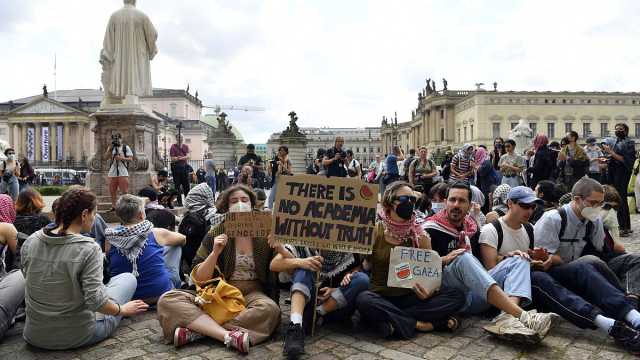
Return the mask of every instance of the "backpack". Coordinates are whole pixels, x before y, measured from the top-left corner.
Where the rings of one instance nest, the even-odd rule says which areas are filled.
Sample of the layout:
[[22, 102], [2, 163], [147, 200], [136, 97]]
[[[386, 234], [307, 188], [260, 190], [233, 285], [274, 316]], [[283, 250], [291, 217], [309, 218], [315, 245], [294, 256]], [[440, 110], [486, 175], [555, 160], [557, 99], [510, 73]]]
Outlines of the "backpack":
[[[587, 221], [585, 233], [583, 239], [586, 243], [580, 256], [590, 255], [594, 255], [600, 258], [604, 257], [606, 250], [606, 239], [603, 247], [603, 251], [599, 251], [594, 248], [592, 241], [592, 234], [594, 227], [593, 222]], [[566, 211], [563, 206], [557, 209], [559, 214], [561, 218], [561, 226], [559, 234], [559, 242], [568, 242], [573, 243], [578, 241], [581, 239], [563, 239], [567, 221], [567, 216]]]
[[[503, 243], [504, 237], [502, 226], [498, 218], [489, 224], [493, 225], [496, 230], [498, 238], [497, 246], [496, 251], [499, 253]], [[474, 236], [471, 240], [472, 253], [483, 265], [482, 257], [480, 249], [479, 236]], [[534, 249], [534, 228], [530, 223], [526, 223], [522, 225], [525, 229], [529, 238], [529, 249]]]
[[409, 180], [409, 171], [410, 165], [417, 159], [414, 157], [410, 157], [406, 159], [403, 164], [403, 172], [405, 179]]
[[198, 212], [187, 212], [184, 216], [178, 228], [178, 232], [186, 236], [186, 242], [182, 249], [182, 261], [186, 262], [186, 265], [190, 268], [199, 247], [208, 230], [209, 225], [204, 216], [205, 211], [200, 211]]

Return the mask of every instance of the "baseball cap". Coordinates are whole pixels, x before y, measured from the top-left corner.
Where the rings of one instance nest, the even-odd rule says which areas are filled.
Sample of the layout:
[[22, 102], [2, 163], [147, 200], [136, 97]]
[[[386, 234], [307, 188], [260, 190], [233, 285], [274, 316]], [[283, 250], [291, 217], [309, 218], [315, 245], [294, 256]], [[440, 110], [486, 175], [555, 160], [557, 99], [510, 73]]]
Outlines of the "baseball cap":
[[507, 198], [509, 200], [520, 203], [529, 204], [537, 202], [542, 202], [542, 199], [537, 198], [533, 190], [528, 187], [524, 186], [516, 186], [509, 191]]

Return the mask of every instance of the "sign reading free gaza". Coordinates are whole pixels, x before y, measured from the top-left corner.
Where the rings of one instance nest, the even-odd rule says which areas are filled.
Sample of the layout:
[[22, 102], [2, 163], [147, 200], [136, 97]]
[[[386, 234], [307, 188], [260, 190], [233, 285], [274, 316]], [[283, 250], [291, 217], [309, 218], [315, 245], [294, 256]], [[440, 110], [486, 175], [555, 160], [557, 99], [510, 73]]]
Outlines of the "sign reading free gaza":
[[437, 252], [430, 250], [398, 246], [391, 249], [389, 265], [387, 285], [390, 287], [411, 288], [416, 283], [418, 283], [427, 290], [431, 291], [440, 288], [442, 276], [442, 262], [440, 257]]
[[358, 179], [328, 177], [313, 175], [295, 175], [278, 177], [272, 227], [276, 242], [335, 251], [371, 254], [374, 238], [378, 194], [377, 185], [366, 183]]

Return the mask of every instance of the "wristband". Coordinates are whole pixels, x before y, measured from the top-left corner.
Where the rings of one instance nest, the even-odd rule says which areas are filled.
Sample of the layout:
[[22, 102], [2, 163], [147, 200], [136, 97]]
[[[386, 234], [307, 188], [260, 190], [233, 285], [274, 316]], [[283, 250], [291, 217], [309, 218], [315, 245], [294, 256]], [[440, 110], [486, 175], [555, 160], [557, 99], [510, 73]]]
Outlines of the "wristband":
[[116, 303], [117, 307], [118, 305], [118, 309], [117, 313], [113, 316], [119, 316], [121, 312], [121, 308], [120, 304]]

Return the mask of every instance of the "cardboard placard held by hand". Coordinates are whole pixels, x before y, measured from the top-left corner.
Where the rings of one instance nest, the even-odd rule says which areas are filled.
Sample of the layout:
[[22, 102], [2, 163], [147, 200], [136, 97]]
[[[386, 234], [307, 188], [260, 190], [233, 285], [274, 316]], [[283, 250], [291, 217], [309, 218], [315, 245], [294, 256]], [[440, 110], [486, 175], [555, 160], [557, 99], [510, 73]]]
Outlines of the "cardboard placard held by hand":
[[438, 253], [432, 250], [428, 250], [409, 247], [404, 247], [398, 246], [391, 249], [388, 274], [387, 286], [392, 287], [407, 288], [411, 288], [418, 282], [425, 290], [430, 291], [440, 288], [442, 277], [442, 261]]
[[234, 213], [227, 213], [224, 225], [225, 234], [229, 237], [241, 237], [262, 238], [266, 238], [271, 231], [272, 217], [271, 213], [263, 212], [238, 212]]

